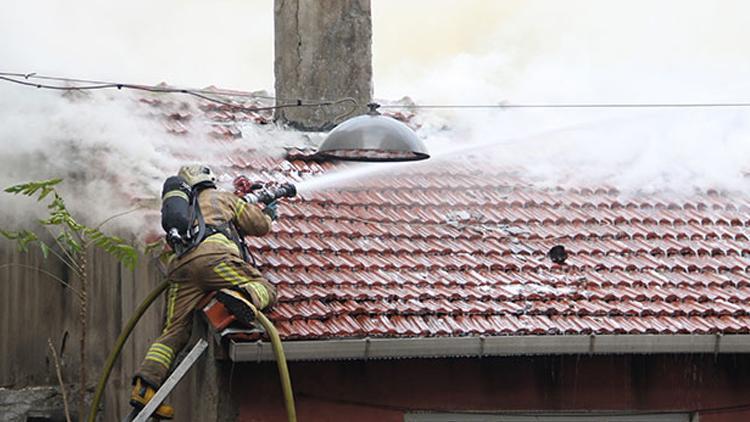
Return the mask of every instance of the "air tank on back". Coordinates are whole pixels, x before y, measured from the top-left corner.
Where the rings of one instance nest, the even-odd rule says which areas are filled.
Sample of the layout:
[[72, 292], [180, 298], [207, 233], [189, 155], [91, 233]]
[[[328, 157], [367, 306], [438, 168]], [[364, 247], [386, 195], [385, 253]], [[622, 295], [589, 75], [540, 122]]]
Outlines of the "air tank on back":
[[165, 180], [162, 192], [162, 205], [161, 212], [162, 222], [162, 227], [167, 234], [167, 239], [170, 244], [177, 240], [185, 238], [191, 225], [189, 212], [191, 193], [191, 189], [188, 183], [182, 178], [178, 176], [171, 176]]

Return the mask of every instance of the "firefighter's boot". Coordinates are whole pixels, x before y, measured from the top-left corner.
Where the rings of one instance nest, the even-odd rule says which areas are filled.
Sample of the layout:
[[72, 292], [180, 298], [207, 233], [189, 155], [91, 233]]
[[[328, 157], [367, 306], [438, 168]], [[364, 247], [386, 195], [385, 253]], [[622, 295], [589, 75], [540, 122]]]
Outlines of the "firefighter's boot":
[[252, 326], [255, 319], [255, 315], [256, 309], [250, 300], [243, 294], [235, 290], [224, 288], [225, 289], [220, 289], [215, 298], [224, 305], [230, 313], [236, 317], [239, 322], [247, 326]]
[[[130, 403], [134, 408], [141, 409], [152, 399], [156, 392], [154, 388], [144, 382], [141, 378], [137, 377], [134, 382], [134, 385], [131, 394]], [[152, 416], [163, 419], [172, 419], [174, 416], [174, 408], [167, 404], [162, 403], [154, 412]]]

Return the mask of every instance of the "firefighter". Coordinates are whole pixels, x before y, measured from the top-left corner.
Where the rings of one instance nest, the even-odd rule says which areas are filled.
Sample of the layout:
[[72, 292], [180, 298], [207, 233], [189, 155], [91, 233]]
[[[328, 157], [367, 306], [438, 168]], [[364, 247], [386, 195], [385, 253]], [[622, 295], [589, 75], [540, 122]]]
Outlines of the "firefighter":
[[[204, 295], [213, 291], [218, 291], [216, 297], [246, 326], [252, 323], [255, 315], [252, 306], [259, 310], [269, 307], [276, 301], [276, 289], [264, 279], [259, 271], [246, 261], [247, 254], [242, 236], [262, 236], [268, 233], [277, 214], [276, 203], [271, 203], [262, 209], [229, 192], [216, 190], [216, 178], [209, 168], [204, 166], [183, 166], [178, 174], [193, 190], [199, 210], [195, 214], [201, 215], [205, 223], [205, 232], [190, 249], [183, 253], [177, 248], [176, 255], [168, 265], [168, 278], [171, 284], [167, 292], [167, 304], [165, 325], [161, 334], [150, 347], [134, 379], [130, 402], [135, 408], [142, 408], [153, 396], [166, 377], [177, 355], [189, 339], [192, 325], [192, 314], [197, 304]], [[161, 404], [154, 413], [157, 418], [170, 419], [174, 414], [174, 408], [166, 404]]]

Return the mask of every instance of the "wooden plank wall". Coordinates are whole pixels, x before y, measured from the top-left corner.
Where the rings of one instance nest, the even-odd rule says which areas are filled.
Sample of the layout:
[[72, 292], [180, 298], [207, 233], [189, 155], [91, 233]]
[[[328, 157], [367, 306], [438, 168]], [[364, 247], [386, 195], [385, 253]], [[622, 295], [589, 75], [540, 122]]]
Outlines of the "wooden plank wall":
[[[0, 244], [0, 386], [14, 388], [35, 385], [57, 385], [54, 366], [49, 356], [47, 342], [50, 337], [62, 355], [64, 366], [64, 377], [67, 383], [78, 382], [79, 325], [77, 300], [70, 290], [34, 268], [40, 268], [78, 286], [80, 282], [71, 278], [65, 268], [53, 258], [45, 260], [38, 251], [22, 253], [15, 251], [12, 244], [3, 240]], [[90, 314], [87, 348], [89, 355], [89, 383], [93, 389], [115, 340], [137, 306], [163, 278], [157, 266], [147, 258], [141, 257], [134, 272], [124, 268], [114, 259], [99, 251], [90, 251], [89, 256], [89, 300]], [[163, 296], [147, 312], [126, 344], [110, 378], [105, 397], [103, 421], [117, 421], [130, 409], [127, 403], [131, 378], [150, 343], [159, 333], [163, 319], [164, 301]], [[195, 391], [194, 386], [186, 385], [178, 389], [171, 401], [178, 408], [193, 404], [186, 392]]]

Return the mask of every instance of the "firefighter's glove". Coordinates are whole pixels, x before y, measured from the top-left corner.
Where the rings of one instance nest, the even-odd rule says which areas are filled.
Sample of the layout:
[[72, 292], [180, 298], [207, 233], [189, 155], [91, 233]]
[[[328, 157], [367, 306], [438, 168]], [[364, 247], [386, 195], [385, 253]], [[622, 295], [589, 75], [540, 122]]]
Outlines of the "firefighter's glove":
[[265, 206], [262, 212], [271, 218], [272, 222], [276, 220], [278, 216], [277, 201], [273, 201]]

